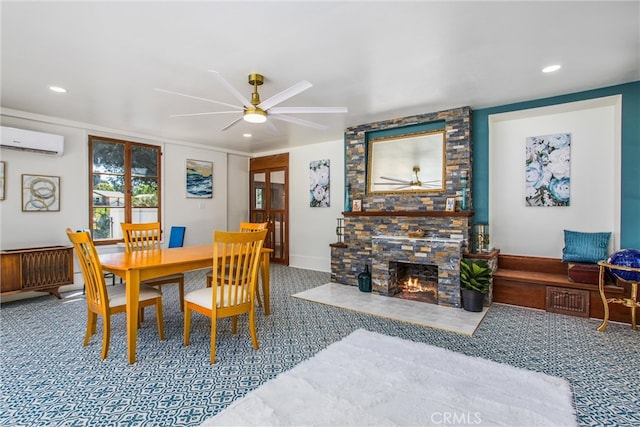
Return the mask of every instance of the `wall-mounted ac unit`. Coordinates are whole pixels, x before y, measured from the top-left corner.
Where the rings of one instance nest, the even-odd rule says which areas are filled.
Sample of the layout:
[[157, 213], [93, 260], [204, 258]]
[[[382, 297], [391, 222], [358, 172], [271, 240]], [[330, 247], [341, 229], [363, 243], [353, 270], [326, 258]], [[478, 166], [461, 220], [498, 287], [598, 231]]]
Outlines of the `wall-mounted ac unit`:
[[1, 136], [0, 147], [24, 151], [53, 155], [62, 156], [64, 151], [64, 137], [60, 135], [51, 134], [2, 126], [0, 129]]

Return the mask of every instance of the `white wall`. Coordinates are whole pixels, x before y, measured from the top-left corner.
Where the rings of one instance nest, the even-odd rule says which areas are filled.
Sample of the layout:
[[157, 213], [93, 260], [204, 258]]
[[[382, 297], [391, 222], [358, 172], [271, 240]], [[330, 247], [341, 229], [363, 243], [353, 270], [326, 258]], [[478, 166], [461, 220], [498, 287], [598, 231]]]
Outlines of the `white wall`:
[[228, 203], [227, 210], [227, 230], [239, 230], [241, 222], [249, 220], [249, 157], [232, 154], [228, 154], [227, 159], [228, 170], [227, 175], [228, 190], [227, 199]]
[[[499, 248], [502, 254], [509, 254], [561, 258], [564, 244], [563, 229], [587, 232], [613, 232], [610, 250], [619, 249], [620, 217], [620, 154], [621, 96], [603, 98], [494, 115], [490, 116], [489, 205], [491, 246]], [[556, 133], [571, 133], [571, 186], [570, 207], [525, 207], [525, 139], [530, 136], [548, 135]]]
[[[61, 157], [2, 149], [0, 153], [1, 159], [6, 162], [5, 177], [5, 200], [0, 202], [0, 241], [2, 249], [15, 249], [28, 247], [69, 244], [65, 231], [67, 227], [78, 229], [88, 227], [88, 197], [87, 134], [86, 130], [66, 126], [54, 125], [20, 119], [2, 118], [2, 125], [36, 131], [63, 135], [65, 140], [65, 154]], [[60, 212], [22, 212], [22, 195], [21, 190], [22, 174], [44, 175], [60, 177]]]
[[[289, 155], [289, 207], [290, 265], [294, 267], [319, 271], [330, 272], [331, 266], [331, 254], [329, 244], [337, 242], [336, 229], [336, 218], [340, 218], [344, 207], [344, 140], [338, 140], [288, 149]], [[310, 207], [309, 184], [310, 186], [309, 167], [310, 161], [330, 159], [330, 207], [324, 208]], [[276, 151], [267, 153], [261, 153], [255, 157], [276, 154]]]

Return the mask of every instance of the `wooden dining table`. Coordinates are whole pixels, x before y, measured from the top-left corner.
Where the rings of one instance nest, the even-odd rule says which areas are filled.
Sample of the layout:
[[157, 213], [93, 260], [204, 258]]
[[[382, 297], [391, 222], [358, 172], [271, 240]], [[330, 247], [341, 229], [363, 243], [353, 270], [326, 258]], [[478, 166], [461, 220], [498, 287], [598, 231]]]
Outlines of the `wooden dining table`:
[[[213, 244], [208, 245], [190, 246], [175, 248], [166, 248], [106, 254], [99, 256], [104, 270], [124, 279], [126, 286], [127, 344], [128, 348], [128, 360], [130, 364], [135, 363], [136, 355], [140, 283], [146, 280], [187, 271], [213, 267]], [[270, 315], [270, 294], [269, 290], [270, 272], [270, 255], [273, 250], [263, 247], [260, 264], [262, 287], [264, 298], [264, 310], [266, 315]]]

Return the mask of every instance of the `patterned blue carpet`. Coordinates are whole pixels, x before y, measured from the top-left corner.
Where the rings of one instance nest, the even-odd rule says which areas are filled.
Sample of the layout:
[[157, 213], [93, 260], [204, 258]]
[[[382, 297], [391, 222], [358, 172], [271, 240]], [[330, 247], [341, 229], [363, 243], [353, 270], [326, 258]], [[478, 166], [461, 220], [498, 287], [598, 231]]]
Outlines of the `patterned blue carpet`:
[[[128, 366], [126, 359], [125, 316], [117, 315], [113, 318], [111, 346], [108, 359], [100, 361], [102, 325], [88, 347], [82, 347], [86, 317], [86, 305], [81, 293], [67, 293], [63, 301], [50, 296], [3, 304], [0, 313], [0, 426], [196, 426], [251, 390], [359, 328], [443, 347], [454, 351], [565, 378], [571, 383], [580, 425], [640, 426], [640, 370], [637, 363], [640, 346], [640, 333], [620, 324], [611, 323], [605, 333], [596, 332], [598, 321], [494, 304], [473, 337], [418, 326], [292, 298], [292, 294], [329, 282], [330, 274], [272, 265], [272, 316], [265, 316], [260, 310], [257, 318], [260, 349], [253, 351], [245, 319], [239, 321], [239, 334], [231, 335], [229, 319], [221, 321], [218, 333], [217, 364], [209, 365], [209, 318], [194, 314], [190, 347], [182, 346], [182, 314], [178, 307], [177, 286], [163, 287], [166, 341], [158, 341], [153, 310], [147, 309], [145, 322], [139, 333], [137, 364]], [[204, 272], [187, 273], [187, 290], [204, 286]]]

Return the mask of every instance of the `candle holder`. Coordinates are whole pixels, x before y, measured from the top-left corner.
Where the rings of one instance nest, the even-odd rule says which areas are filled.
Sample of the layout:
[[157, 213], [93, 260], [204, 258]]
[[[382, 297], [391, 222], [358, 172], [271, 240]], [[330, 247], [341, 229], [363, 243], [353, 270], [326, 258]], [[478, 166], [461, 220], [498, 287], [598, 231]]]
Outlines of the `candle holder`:
[[477, 253], [485, 253], [490, 251], [489, 224], [474, 224], [471, 238], [472, 244], [472, 252]]
[[337, 236], [337, 243], [343, 243], [344, 241], [344, 218], [337, 218], [336, 234]]

